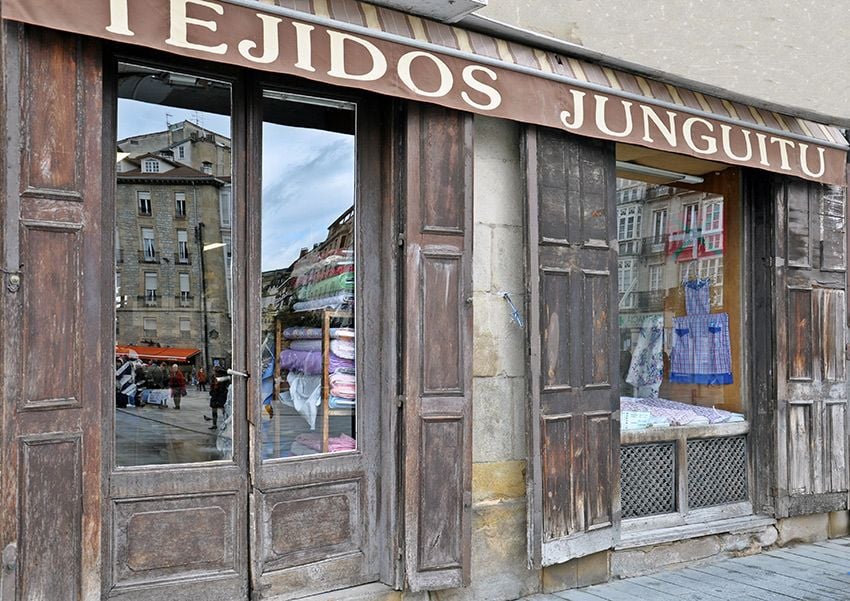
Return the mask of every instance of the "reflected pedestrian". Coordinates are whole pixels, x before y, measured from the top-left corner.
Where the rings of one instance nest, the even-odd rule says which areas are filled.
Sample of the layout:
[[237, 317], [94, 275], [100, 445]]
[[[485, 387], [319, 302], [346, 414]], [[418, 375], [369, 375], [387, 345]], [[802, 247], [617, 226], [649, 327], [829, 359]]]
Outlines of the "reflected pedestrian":
[[208, 429], [217, 429], [218, 425], [218, 417], [219, 409], [223, 409], [226, 403], [228, 390], [230, 383], [230, 376], [228, 376], [223, 368], [219, 367], [215, 367], [210, 388], [210, 405], [212, 413], [212, 426]]
[[186, 382], [185, 377], [179, 369], [177, 364], [173, 364], [171, 370], [171, 374], [168, 381], [168, 386], [171, 390], [172, 397], [176, 410], [180, 410], [181, 398], [186, 395]]
[[196, 375], [197, 379], [197, 389], [200, 391], [206, 391], [207, 375], [204, 368], [200, 367]]

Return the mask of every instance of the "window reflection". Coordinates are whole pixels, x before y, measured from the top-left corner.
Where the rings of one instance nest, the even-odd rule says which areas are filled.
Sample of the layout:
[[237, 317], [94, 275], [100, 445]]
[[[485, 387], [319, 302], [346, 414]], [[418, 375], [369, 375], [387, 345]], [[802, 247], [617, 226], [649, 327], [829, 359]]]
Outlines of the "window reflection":
[[262, 399], [262, 458], [271, 459], [356, 450], [355, 297], [354, 108], [352, 104], [267, 91], [264, 95], [262, 212]]
[[713, 192], [618, 178], [617, 183], [619, 328], [622, 425], [624, 429], [706, 425], [744, 421], [740, 363], [741, 308], [740, 295], [726, 294], [730, 276], [734, 292], [740, 290], [740, 244], [729, 235], [724, 197]]
[[230, 86], [223, 82], [123, 63], [119, 67], [117, 174], [115, 203], [116, 235], [115, 457], [118, 466], [183, 463], [231, 458], [230, 383], [226, 372], [232, 357], [229, 269], [224, 240], [230, 240], [231, 173]]

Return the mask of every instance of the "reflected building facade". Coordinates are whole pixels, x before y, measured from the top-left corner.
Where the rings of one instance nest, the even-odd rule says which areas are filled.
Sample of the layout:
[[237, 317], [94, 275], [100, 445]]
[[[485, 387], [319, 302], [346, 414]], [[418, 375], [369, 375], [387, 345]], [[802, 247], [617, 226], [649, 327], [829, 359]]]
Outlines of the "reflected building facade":
[[231, 214], [230, 139], [185, 120], [169, 126], [165, 131], [129, 137], [118, 142], [115, 245], [116, 251], [116, 344], [123, 345], [195, 348], [201, 352], [194, 366], [230, 365], [231, 357]]

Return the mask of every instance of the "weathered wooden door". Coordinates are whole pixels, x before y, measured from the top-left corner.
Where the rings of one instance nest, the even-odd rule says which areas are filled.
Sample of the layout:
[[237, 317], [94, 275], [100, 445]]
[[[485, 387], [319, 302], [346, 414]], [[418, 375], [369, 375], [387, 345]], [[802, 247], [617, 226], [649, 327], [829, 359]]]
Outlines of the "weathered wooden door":
[[549, 565], [610, 548], [618, 538], [620, 516], [619, 409], [617, 374], [617, 305], [616, 266], [615, 159], [613, 145], [546, 129], [528, 128], [525, 145], [527, 188], [527, 263], [529, 334], [529, 423], [528, 515], [530, 559], [536, 567]]
[[403, 337], [404, 341], [403, 404], [405, 579], [409, 590], [442, 589], [467, 585], [470, 577], [472, 430], [471, 379], [472, 324], [471, 294], [472, 220], [472, 116], [467, 114], [427, 105], [411, 105], [407, 114], [405, 167], [406, 195], [403, 229], [404, 261]]
[[[101, 580], [100, 552], [102, 537], [101, 412], [109, 375], [99, 367], [110, 360], [109, 349], [100, 344], [100, 327], [109, 320], [103, 276], [110, 261], [103, 262], [101, 151], [101, 46], [96, 42], [3, 21], [0, 37], [3, 125], [0, 153], [0, 215], [2, 243], [0, 262], [2, 388], [0, 394], [3, 409], [0, 526], [0, 545], [3, 549], [3, 570], [0, 579], [0, 597], [4, 599], [100, 599]], [[95, 168], [85, 169], [90, 160]]]
[[[379, 517], [389, 510], [378, 482], [386, 451], [382, 447], [384, 422], [397, 410], [382, 400], [390, 366], [381, 360], [385, 335], [383, 253], [392, 248], [382, 230], [382, 212], [387, 205], [383, 182], [384, 115], [374, 100], [311, 90], [308, 94], [259, 82], [253, 94], [249, 139], [251, 158], [248, 162], [249, 200], [245, 215], [251, 235], [245, 248], [249, 275], [246, 332], [251, 374], [248, 391], [251, 466], [251, 540], [252, 586], [255, 598], [294, 598], [379, 581], [383, 565], [393, 557]], [[263, 364], [271, 371], [265, 351], [289, 369], [278, 371], [278, 396], [295, 398], [309, 371], [289, 365], [285, 356], [293, 349], [292, 327], [321, 332], [324, 357], [319, 378], [331, 378], [337, 356], [335, 329], [347, 329], [354, 337], [356, 347], [349, 373], [356, 373], [356, 404], [339, 407], [328, 403], [334, 389], [323, 380], [312, 429], [308, 419], [277, 399], [262, 406]], [[274, 311], [274, 324], [262, 329], [263, 311], [259, 298], [270, 294], [267, 284], [272, 272], [268, 253], [274, 239], [295, 231], [305, 214], [318, 223], [318, 235], [290, 267], [283, 268], [279, 290], [293, 290], [297, 299], [313, 298], [306, 290], [331, 273], [353, 273], [352, 299], [332, 308], [304, 309], [285, 301]], [[274, 153], [320, 155], [333, 145], [344, 148], [318, 171], [309, 171], [310, 161], [284, 173], [307, 172], [318, 178], [342, 178], [347, 184], [329, 200], [316, 193], [324, 184], [316, 179], [302, 179], [301, 183], [260, 166]], [[353, 271], [344, 272], [346, 261], [336, 260], [347, 252], [353, 259]], [[340, 171], [337, 165], [350, 163], [354, 172]], [[292, 201], [281, 200], [281, 191], [288, 189]]]
[[[764, 299], [764, 292], [755, 294], [764, 309], [772, 308], [775, 316], [775, 383], [756, 389], [763, 391], [775, 390], [775, 458], [774, 491], [775, 514], [780, 517], [846, 509], [848, 489], [847, 458], [847, 402], [845, 345], [847, 338], [846, 262], [846, 189], [787, 178], [772, 177], [762, 190], [769, 191], [765, 198], [753, 198], [754, 202], [774, 202], [773, 225], [764, 230], [776, 232], [763, 247], [769, 259], [767, 274], [772, 264], [772, 282], [766, 282], [771, 299]], [[756, 373], [756, 382], [771, 376], [771, 368]]]

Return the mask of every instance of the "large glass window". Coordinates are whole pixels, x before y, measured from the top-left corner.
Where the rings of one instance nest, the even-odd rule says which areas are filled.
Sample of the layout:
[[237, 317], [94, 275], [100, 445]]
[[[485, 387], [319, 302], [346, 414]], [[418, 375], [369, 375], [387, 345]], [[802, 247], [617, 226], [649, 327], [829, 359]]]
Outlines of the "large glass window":
[[273, 459], [349, 451], [357, 449], [356, 415], [357, 405], [354, 307], [356, 295], [355, 282], [355, 105], [345, 102], [266, 91], [263, 98], [262, 245], [262, 394], [262, 458]]
[[[139, 65], [120, 64], [118, 71], [118, 160], [115, 204], [116, 240], [141, 240], [137, 257], [116, 255], [116, 312], [114, 448], [116, 466], [188, 463], [232, 458], [230, 364], [233, 355], [230, 307], [229, 264], [222, 255], [223, 235], [231, 236], [229, 213], [225, 225], [219, 191], [230, 182], [231, 91], [228, 83]], [[191, 193], [186, 192], [185, 179], [193, 181]], [[176, 144], [181, 162], [176, 164], [173, 150]], [[168, 172], [180, 168], [180, 179]], [[214, 164], [205, 159], [212, 156], [218, 157]], [[146, 189], [136, 190], [141, 181]]]
[[[621, 362], [621, 400], [624, 428], [664, 427], [706, 425], [743, 421], [741, 354], [742, 333], [740, 280], [741, 252], [739, 235], [730, 236], [730, 215], [740, 214], [739, 207], [729, 207], [725, 198], [702, 185], [688, 188], [618, 179], [618, 190], [643, 189], [644, 193], [635, 205], [632, 196], [618, 193], [620, 253], [618, 275], [620, 298], [619, 311]], [[648, 243], [638, 250], [622, 243], [626, 238], [645, 239]], [[644, 213], [647, 226], [644, 232], [641, 225]]]

